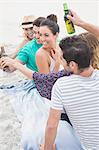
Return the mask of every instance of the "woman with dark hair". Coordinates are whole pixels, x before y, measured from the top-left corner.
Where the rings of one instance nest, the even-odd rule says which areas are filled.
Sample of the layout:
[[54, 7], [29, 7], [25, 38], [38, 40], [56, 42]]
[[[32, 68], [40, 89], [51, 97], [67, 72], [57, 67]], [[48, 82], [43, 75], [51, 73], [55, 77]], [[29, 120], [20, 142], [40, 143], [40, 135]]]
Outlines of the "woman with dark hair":
[[[57, 39], [59, 31], [59, 27], [58, 24], [57, 24], [51, 20], [47, 19], [45, 19], [45, 20], [41, 22], [39, 30], [40, 39], [41, 41], [43, 46], [37, 51], [36, 56], [36, 61], [38, 69], [38, 72], [41, 73], [47, 74], [51, 72], [57, 72], [62, 69], [63, 69], [61, 55], [61, 51], [57, 43]], [[36, 88], [32, 91], [33, 96], [33, 100], [28, 104], [28, 109], [25, 118], [23, 126], [23, 128], [25, 131], [25, 138], [27, 133], [32, 133], [33, 135], [30, 134], [32, 138], [31, 137], [32, 143], [32, 147], [36, 150], [38, 150], [40, 146], [40, 145], [44, 143], [44, 138], [45, 128], [47, 121], [47, 120], [49, 113], [50, 106], [50, 102], [49, 100], [45, 98], [40, 96]], [[67, 150], [77, 150], [81, 149], [81, 146], [79, 141], [76, 136], [75, 132], [70, 124], [66, 121], [64, 121], [60, 120], [60, 123], [56, 138], [55, 145], [56, 143], [56, 149], [59, 150], [65, 150], [67, 147]]]
[[[53, 71], [54, 71], [58, 72], [61, 61], [60, 59], [61, 55], [61, 51], [58, 45], [57, 40], [59, 32], [59, 28], [58, 24], [53, 21], [49, 19], [45, 19], [40, 25], [39, 31], [40, 37], [40, 39], [43, 45], [38, 51], [36, 54], [36, 62], [38, 69], [39, 72], [42, 73], [49, 73]], [[58, 56], [56, 60], [55, 61], [55, 57], [53, 60], [53, 55], [56, 51], [57, 56]], [[57, 70], [56, 68], [57, 65]]]
[[46, 17], [46, 18], [52, 20], [57, 23], [57, 16], [55, 14], [51, 14]]

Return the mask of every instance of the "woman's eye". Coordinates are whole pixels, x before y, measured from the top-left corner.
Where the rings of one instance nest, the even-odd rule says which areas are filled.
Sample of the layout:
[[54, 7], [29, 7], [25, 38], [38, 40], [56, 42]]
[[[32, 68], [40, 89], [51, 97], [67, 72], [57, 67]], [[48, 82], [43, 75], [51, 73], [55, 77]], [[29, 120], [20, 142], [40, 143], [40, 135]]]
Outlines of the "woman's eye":
[[46, 33], [45, 36], [48, 37], [50, 35]]
[[41, 36], [43, 35], [39, 33], [40, 37]]

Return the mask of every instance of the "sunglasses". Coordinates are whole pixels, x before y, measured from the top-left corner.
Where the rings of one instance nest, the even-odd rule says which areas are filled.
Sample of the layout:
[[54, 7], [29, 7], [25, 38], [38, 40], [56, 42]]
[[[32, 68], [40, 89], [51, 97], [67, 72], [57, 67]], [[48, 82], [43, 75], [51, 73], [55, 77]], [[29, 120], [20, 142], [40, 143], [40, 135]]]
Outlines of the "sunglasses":
[[31, 28], [21, 28], [26, 31], [29, 30], [33, 30], [33, 27], [29, 27]]

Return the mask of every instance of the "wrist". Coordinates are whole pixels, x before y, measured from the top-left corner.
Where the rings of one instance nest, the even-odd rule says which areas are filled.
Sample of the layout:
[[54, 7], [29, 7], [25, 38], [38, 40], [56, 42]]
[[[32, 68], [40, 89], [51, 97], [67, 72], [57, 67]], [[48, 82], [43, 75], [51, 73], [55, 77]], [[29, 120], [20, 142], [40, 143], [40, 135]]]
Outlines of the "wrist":
[[16, 60], [13, 64], [13, 65], [17, 70], [19, 68], [19, 64]]
[[78, 26], [83, 27], [85, 24], [86, 23], [82, 20], [80, 20], [78, 24]]
[[60, 64], [61, 60], [60, 62], [60, 59], [57, 59], [55, 62], [55, 64]]

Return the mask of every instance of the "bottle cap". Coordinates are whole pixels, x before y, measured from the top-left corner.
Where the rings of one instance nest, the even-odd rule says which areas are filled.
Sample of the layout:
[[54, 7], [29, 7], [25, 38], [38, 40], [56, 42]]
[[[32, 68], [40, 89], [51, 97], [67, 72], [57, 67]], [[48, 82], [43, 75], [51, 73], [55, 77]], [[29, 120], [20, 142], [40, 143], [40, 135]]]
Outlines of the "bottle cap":
[[63, 4], [64, 10], [68, 10], [68, 8], [67, 3], [65, 3]]

